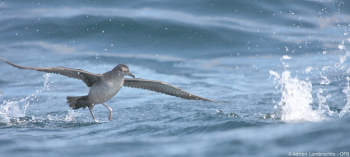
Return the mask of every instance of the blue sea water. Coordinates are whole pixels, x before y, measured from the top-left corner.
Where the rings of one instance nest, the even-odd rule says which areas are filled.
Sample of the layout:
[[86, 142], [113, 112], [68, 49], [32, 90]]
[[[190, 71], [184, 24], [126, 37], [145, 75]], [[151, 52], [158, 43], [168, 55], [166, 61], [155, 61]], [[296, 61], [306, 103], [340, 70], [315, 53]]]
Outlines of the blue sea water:
[[0, 61], [0, 156], [177, 156], [301, 156], [305, 155], [312, 156], [350, 156], [350, 117], [349, 113], [350, 93], [350, 69], [349, 65], [350, 27], [350, 2], [345, 0], [259, 0], [223, 1], [213, 0], [191, 1], [161, 1], [157, 0], [139, 1], [78, 1], [0, 0], [0, 57], [20, 65], [32, 67], [54, 67], [59, 66], [80, 69], [96, 73], [104, 73], [120, 63], [128, 65], [132, 73], [138, 78], [163, 81], [203, 97], [227, 103], [223, 104], [200, 101], [190, 101], [145, 90], [123, 87], [115, 97], [106, 103], [113, 109], [113, 119], [108, 121], [108, 110], [102, 105], [94, 106], [94, 114], [101, 123], [94, 123], [88, 109], [72, 110], [66, 102], [66, 96], [75, 96], [86, 95], [90, 89], [81, 81], [58, 75], [14, 68], [4, 62]]

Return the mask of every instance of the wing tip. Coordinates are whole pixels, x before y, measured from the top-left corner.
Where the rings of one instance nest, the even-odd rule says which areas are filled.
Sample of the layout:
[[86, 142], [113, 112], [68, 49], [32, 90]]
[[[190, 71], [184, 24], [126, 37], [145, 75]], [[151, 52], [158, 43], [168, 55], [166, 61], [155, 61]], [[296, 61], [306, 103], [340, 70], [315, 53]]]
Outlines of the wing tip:
[[19, 66], [1, 57], [0, 58], [0, 59], [7, 63], [8, 64], [15, 67], [17, 67]]
[[7, 63], [8, 63], [10, 62], [5, 59], [1, 57], [0, 58], [0, 59]]

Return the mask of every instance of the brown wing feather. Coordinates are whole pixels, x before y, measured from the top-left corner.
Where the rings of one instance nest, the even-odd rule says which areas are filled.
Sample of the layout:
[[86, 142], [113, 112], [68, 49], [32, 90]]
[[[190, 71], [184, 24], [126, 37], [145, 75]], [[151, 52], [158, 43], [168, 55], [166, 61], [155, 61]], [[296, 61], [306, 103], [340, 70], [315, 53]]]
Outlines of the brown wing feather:
[[207, 101], [221, 103], [216, 101], [215, 101], [201, 97], [185, 91], [179, 88], [173, 86], [167, 83], [163, 82], [150, 80], [140, 79], [131, 79], [125, 78], [124, 81], [124, 86], [130, 87], [133, 88], [139, 88], [153, 91], [162, 93], [173, 96], [178, 97], [185, 99], [192, 100], [202, 100]]
[[45, 72], [49, 73], [53, 73], [63, 75], [72, 78], [78, 79], [83, 81], [89, 87], [90, 87], [94, 84], [97, 79], [97, 78], [99, 75], [87, 72], [83, 70], [79, 69], [73, 69], [61, 67], [42, 68], [27, 67], [18, 65], [8, 61], [2, 58], [0, 58], [2, 60], [11, 65], [20, 69], [27, 69]]

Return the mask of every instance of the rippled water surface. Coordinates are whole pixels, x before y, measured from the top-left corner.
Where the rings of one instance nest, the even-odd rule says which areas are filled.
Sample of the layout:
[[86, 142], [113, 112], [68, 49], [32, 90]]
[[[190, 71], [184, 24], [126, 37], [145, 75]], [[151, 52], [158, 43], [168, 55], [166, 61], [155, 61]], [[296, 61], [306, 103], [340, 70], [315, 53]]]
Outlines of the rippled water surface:
[[66, 102], [66, 96], [75, 96], [86, 95], [90, 89], [81, 81], [58, 75], [14, 68], [4, 62], [0, 61], [0, 156], [267, 156], [295, 156], [302, 153], [334, 153], [328, 155], [345, 156], [350, 153], [350, 117], [349, 113], [350, 93], [350, 69], [349, 65], [350, 23], [349, 2], [344, 0], [308, 1], [266, 0], [246, 1], [107, 1], [38, 1], [0, 0], [0, 57], [20, 65], [32, 67], [54, 67], [59, 66], [80, 69], [95, 73], [105, 73], [121, 63], [128, 65], [132, 73], [138, 78], [163, 81], [205, 98], [225, 102], [226, 104], [186, 100], [149, 91], [123, 87], [114, 98], [105, 103], [113, 109], [113, 119], [108, 121], [108, 110], [102, 105], [94, 106], [94, 114], [100, 123], [94, 123], [88, 109], [72, 110]]

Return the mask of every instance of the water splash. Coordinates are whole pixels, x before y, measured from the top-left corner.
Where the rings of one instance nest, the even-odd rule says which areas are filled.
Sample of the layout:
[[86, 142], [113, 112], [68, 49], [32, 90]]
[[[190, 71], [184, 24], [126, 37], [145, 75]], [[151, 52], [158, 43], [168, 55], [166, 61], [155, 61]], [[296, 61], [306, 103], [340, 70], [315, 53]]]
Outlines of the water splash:
[[[339, 51], [345, 51], [345, 54], [339, 56], [339, 61], [335, 62], [334, 67], [338, 69], [337, 71], [341, 73], [337, 76], [342, 79], [345, 75], [347, 80], [346, 87], [341, 91], [345, 94], [347, 103], [345, 105], [341, 110], [339, 114], [335, 111], [330, 110], [330, 107], [326, 103], [327, 99], [332, 97], [332, 95], [325, 93], [323, 88], [330, 85], [331, 81], [328, 77], [326, 72], [333, 69], [331, 66], [322, 66], [322, 68], [309, 66], [304, 70], [305, 74], [309, 74], [313, 71], [319, 71], [319, 88], [317, 93], [316, 93], [318, 101], [318, 108], [313, 110], [311, 104], [313, 103], [312, 92], [312, 85], [307, 77], [305, 81], [303, 80], [299, 80], [296, 76], [295, 78], [291, 77], [291, 72], [286, 69], [290, 66], [284, 61], [292, 58], [285, 55], [280, 59], [284, 67], [284, 71], [280, 77], [280, 74], [271, 70], [269, 71], [270, 75], [274, 77], [275, 82], [277, 85], [274, 89], [280, 89], [282, 95], [281, 100], [278, 104], [280, 107], [280, 111], [277, 112], [280, 119], [287, 122], [294, 121], [320, 121], [327, 118], [325, 116], [339, 116], [340, 118], [349, 113], [350, 107], [350, 86], [349, 84], [350, 80], [349, 76], [350, 70], [345, 62], [350, 55], [350, 53], [346, 48], [346, 44], [343, 40], [338, 46]], [[325, 52], [322, 54], [326, 54]]]
[[[29, 105], [31, 100], [34, 100], [39, 93], [43, 91], [50, 91], [50, 84], [49, 79], [50, 75], [47, 73], [43, 75], [45, 78], [44, 85], [42, 89], [36, 90], [37, 91], [33, 94], [30, 94], [30, 95], [18, 101], [12, 101], [4, 100], [2, 104], [0, 104], [0, 123], [10, 123], [12, 118], [14, 118], [25, 117], [27, 108]], [[23, 106], [22, 108], [20, 107]]]
[[343, 108], [339, 114], [339, 116], [340, 118], [344, 116], [345, 114], [349, 112], [350, 106], [350, 86], [349, 84], [350, 80], [349, 76], [345, 78], [348, 80], [346, 81], [348, 81], [346, 86], [342, 91], [346, 96], [347, 97], [347, 101], [345, 106]]
[[[338, 45], [338, 49], [340, 50], [344, 50], [345, 52], [345, 54], [340, 56], [339, 58], [339, 62], [336, 63], [335, 66], [336, 67], [341, 70], [344, 71], [347, 66], [345, 65], [344, 64], [344, 63], [350, 55], [350, 54], [349, 50], [348, 52], [345, 45], [345, 43], [343, 40], [342, 43]], [[349, 42], [350, 44], [350, 41]]]
[[[341, 50], [345, 50], [345, 54], [340, 56], [339, 61], [335, 66], [339, 69], [343, 71], [344, 71], [344, 75], [348, 75], [349, 75], [350, 71], [350, 68], [346, 68], [348, 67], [348, 64], [344, 65], [344, 63], [350, 55], [350, 53], [347, 49], [343, 40], [342, 43], [338, 45], [338, 48]], [[346, 79], [347, 80], [346, 87], [341, 91], [346, 95], [346, 99], [347, 101], [345, 105], [339, 114], [339, 116], [340, 118], [344, 116], [345, 114], [349, 113], [350, 105], [350, 86], [349, 84], [350, 80], [349, 76], [347, 76]], [[348, 41], [350, 44], [350, 40], [348, 37]]]
[[296, 77], [295, 78], [291, 77], [291, 72], [287, 70], [284, 71], [281, 76], [276, 72], [270, 70], [269, 73], [276, 78], [273, 79], [277, 82], [276, 90], [279, 86], [282, 94], [281, 101], [277, 104], [281, 107], [280, 110], [279, 115], [277, 115], [282, 121], [291, 122], [308, 121], [315, 122], [323, 120], [324, 116], [317, 111], [312, 109], [311, 105], [313, 101], [312, 94], [311, 95], [312, 89], [312, 85], [310, 81], [306, 81], [300, 80]]
[[[68, 109], [67, 114], [64, 118], [60, 119], [66, 122], [69, 122], [76, 121], [77, 116], [78, 117], [82, 117], [82, 116], [87, 114], [76, 112], [75, 113], [73, 109]], [[91, 121], [86, 121], [89, 122]]]

